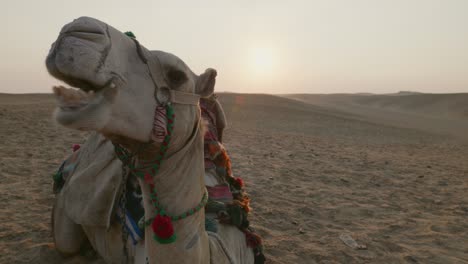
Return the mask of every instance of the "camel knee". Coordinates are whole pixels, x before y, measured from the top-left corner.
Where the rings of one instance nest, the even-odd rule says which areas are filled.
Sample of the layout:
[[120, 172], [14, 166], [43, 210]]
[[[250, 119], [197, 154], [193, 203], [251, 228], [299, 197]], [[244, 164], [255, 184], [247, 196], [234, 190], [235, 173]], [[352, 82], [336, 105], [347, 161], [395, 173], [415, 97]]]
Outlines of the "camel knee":
[[81, 248], [85, 241], [85, 236], [81, 234], [78, 234], [74, 232], [73, 234], [68, 233], [58, 233], [54, 232], [54, 236], [55, 246], [56, 250], [61, 254], [65, 256], [71, 256], [75, 255], [79, 253]]

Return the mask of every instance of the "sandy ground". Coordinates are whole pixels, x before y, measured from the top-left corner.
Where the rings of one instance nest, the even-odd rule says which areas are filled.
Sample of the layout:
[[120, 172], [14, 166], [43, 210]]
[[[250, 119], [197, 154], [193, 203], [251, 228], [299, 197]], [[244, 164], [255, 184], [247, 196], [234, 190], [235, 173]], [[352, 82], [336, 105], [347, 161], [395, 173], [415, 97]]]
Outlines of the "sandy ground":
[[[449, 121], [442, 118], [431, 119], [421, 128], [411, 124], [411, 117], [415, 123], [421, 116], [406, 115], [406, 122], [398, 123], [398, 115], [384, 109], [375, 114], [353, 106], [343, 109], [266, 95], [221, 94], [220, 98], [225, 107], [230, 124], [226, 134], [226, 145], [233, 159], [234, 173], [245, 178], [253, 203], [252, 223], [264, 238], [266, 253], [270, 263], [468, 263], [468, 142], [462, 130], [468, 121], [457, 114]], [[61, 128], [52, 122], [53, 100], [49, 95], [0, 95], [0, 263], [85, 263], [90, 261], [84, 257], [65, 260], [55, 252], [50, 232], [50, 216], [53, 199], [51, 175], [69, 151], [71, 144], [83, 142], [87, 134]], [[342, 234], [348, 234], [368, 249], [358, 251], [347, 246], [338, 238]]]

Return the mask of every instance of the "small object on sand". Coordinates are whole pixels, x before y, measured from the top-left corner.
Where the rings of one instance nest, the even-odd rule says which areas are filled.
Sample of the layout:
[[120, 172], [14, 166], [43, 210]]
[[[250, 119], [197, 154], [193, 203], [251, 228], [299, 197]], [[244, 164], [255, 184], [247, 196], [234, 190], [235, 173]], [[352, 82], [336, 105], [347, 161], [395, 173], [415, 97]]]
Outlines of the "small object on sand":
[[342, 242], [348, 246], [354, 249], [363, 250], [367, 249], [367, 246], [358, 244], [349, 234], [340, 234], [340, 236], [339, 237]]
[[345, 183], [349, 183], [350, 182], [346, 179], [342, 178], [340, 178], [341, 181]]
[[269, 177], [270, 181], [271, 180], [275, 179], [273, 177]]
[[412, 263], [416, 263], [418, 262], [416, 258], [412, 256], [408, 256], [404, 257], [405, 260]]
[[306, 233], [301, 227], [299, 230], [300, 235], [301, 234], [305, 234]]

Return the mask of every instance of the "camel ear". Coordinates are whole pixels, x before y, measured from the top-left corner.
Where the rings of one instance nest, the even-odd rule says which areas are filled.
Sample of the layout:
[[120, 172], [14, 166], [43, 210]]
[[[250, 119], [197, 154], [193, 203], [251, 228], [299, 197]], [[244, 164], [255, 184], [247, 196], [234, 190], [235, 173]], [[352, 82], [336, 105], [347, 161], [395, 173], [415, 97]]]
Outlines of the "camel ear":
[[196, 94], [200, 95], [200, 96], [205, 98], [208, 97], [213, 94], [216, 80], [217, 73], [215, 69], [209, 68], [205, 70], [205, 72], [198, 77], [195, 90]]

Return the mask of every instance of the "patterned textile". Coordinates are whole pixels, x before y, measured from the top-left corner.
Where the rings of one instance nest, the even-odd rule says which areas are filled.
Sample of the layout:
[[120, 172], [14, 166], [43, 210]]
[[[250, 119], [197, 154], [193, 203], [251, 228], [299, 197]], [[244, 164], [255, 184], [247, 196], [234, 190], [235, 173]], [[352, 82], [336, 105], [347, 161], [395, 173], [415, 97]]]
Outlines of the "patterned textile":
[[232, 196], [232, 192], [230, 191], [229, 186], [225, 185], [217, 185], [219, 186], [211, 187], [207, 186], [208, 193], [210, 198], [217, 201], [224, 202], [231, 202], [233, 198]]
[[204, 136], [205, 148], [204, 152], [205, 158], [205, 169], [215, 168], [216, 166], [214, 160], [221, 152], [223, 148], [219, 141], [217, 126], [216, 113], [215, 114], [216, 109], [215, 104], [209, 100], [205, 99], [201, 99], [200, 102], [201, 114], [203, 119], [206, 120], [207, 129]]
[[153, 125], [152, 138], [155, 142], [162, 143], [164, 139], [167, 134], [167, 128], [166, 130], [167, 124], [167, 117], [166, 108], [161, 106], [157, 106], [159, 107], [156, 107]]
[[[127, 210], [125, 217], [125, 221], [124, 226], [134, 246], [144, 239], [144, 230], [143, 230], [139, 227], [138, 223], [132, 215]], [[116, 220], [122, 224], [122, 209], [119, 207], [116, 212]]]
[[215, 171], [217, 176], [218, 182], [218, 186], [207, 186], [209, 197], [208, 205], [205, 208], [206, 215], [205, 226], [208, 231], [217, 232], [218, 228], [217, 221], [221, 223], [238, 227], [245, 235], [247, 245], [253, 249], [256, 264], [260, 264], [265, 262], [265, 258], [263, 254], [263, 248], [261, 239], [250, 226], [248, 218], [250, 200], [244, 189], [244, 184], [242, 179], [234, 177], [231, 168], [231, 161], [226, 150], [220, 141], [218, 127], [223, 127], [217, 123], [217, 116], [219, 116], [217, 105], [216, 99], [201, 99], [200, 104], [202, 117], [206, 120], [207, 129], [204, 138], [205, 171]]

